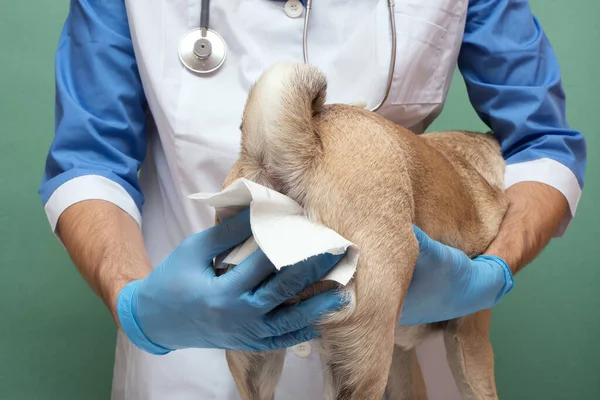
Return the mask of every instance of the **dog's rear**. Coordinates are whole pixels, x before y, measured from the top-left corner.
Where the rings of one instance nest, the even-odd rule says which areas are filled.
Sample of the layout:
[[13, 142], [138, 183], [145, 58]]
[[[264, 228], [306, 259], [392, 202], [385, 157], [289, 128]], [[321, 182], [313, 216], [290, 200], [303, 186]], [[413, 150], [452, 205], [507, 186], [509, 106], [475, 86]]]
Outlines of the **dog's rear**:
[[306, 194], [306, 183], [309, 176], [321, 160], [323, 153], [322, 143], [313, 116], [324, 106], [327, 82], [324, 77], [311, 68], [299, 68], [294, 64], [282, 63], [277, 65], [262, 76], [249, 93], [242, 121], [242, 153], [239, 161], [239, 165], [248, 179], [276, 190], [298, 200], [302, 200]]
[[[264, 73], [249, 94], [242, 122], [242, 151], [223, 186], [243, 177], [286, 194], [302, 205], [311, 219], [332, 228], [362, 249], [354, 279], [342, 290], [351, 298], [350, 306], [324, 317], [319, 325], [321, 354], [326, 372], [327, 399], [379, 399], [383, 396], [392, 362], [401, 379], [391, 379], [387, 395], [399, 398], [409, 393], [409, 388], [401, 389], [415, 379], [410, 366], [411, 352], [419, 339], [435, 328], [431, 326], [396, 329], [402, 304], [418, 254], [418, 246], [411, 225], [415, 222], [434, 238], [474, 254], [482, 251], [496, 232], [505, 204], [496, 187], [499, 172], [461, 166], [452, 169], [453, 157], [463, 157], [458, 150], [437, 145], [438, 137], [421, 138], [372, 113], [355, 107], [325, 104], [327, 81], [316, 68], [298, 64], [280, 63]], [[241, 394], [247, 400], [271, 400], [282, 368], [285, 351], [271, 352], [227, 352], [228, 363]], [[298, 295], [293, 301], [299, 301], [332, 287], [331, 283], [319, 282]], [[462, 324], [445, 324], [455, 333]], [[477, 140], [468, 135], [456, 134], [467, 140]], [[497, 212], [487, 212], [496, 205]], [[491, 158], [495, 150], [491, 145]]]

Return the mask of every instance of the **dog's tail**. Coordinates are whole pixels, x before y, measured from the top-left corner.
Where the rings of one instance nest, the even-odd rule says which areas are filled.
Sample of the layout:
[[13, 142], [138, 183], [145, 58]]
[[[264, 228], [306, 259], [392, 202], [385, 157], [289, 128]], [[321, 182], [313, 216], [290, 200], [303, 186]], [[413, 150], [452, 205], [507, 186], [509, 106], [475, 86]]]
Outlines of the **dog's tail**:
[[242, 125], [242, 150], [259, 164], [263, 182], [267, 180], [270, 186], [299, 200], [302, 194], [297, 192], [308, 174], [318, 163], [322, 153], [322, 146], [319, 134], [314, 123], [314, 116], [320, 112], [326, 100], [327, 81], [325, 77], [318, 69], [304, 64], [281, 62], [264, 72], [250, 91], [246, 105]]

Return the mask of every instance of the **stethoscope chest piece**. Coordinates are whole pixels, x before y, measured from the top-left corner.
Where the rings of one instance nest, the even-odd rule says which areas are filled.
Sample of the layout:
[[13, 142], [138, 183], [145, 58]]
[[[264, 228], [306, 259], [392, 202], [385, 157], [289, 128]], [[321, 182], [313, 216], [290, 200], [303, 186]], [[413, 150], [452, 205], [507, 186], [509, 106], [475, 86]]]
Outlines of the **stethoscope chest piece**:
[[225, 60], [227, 51], [225, 42], [221, 36], [213, 30], [204, 28], [198, 28], [188, 32], [180, 41], [179, 50], [179, 57], [184, 66], [190, 70], [196, 73], [202, 74], [214, 72], [222, 66]]

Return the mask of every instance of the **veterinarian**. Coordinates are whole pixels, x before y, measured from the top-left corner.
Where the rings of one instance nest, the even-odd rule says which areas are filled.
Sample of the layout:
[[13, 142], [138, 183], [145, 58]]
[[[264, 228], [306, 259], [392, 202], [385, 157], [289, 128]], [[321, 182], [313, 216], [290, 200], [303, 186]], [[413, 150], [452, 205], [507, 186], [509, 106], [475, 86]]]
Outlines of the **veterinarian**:
[[[183, 36], [199, 26], [200, 1], [166, 1], [72, 0], [56, 53], [56, 131], [39, 191], [50, 223], [87, 283], [107, 305], [119, 327], [113, 382], [113, 400], [154, 399], [239, 399], [222, 349], [253, 349], [290, 348], [277, 396], [282, 399], [320, 399], [322, 384], [318, 356], [310, 341], [316, 335], [310, 324], [323, 312], [342, 306], [334, 293], [326, 293], [298, 308], [268, 311], [327, 272], [340, 258], [324, 255], [290, 267], [261, 283], [274, 269], [260, 252], [218, 279], [211, 268], [212, 258], [250, 236], [247, 212], [213, 228], [213, 210], [188, 200], [190, 193], [218, 191], [239, 150], [241, 113], [251, 84], [266, 68], [281, 60], [303, 60], [303, 4], [296, 0], [213, 1], [210, 11], [210, 25], [227, 44], [227, 57], [215, 73], [202, 75], [185, 68], [177, 52]], [[399, 324], [445, 320], [494, 306], [513, 286], [513, 275], [535, 258], [552, 237], [563, 236], [576, 210], [585, 178], [586, 146], [582, 133], [570, 128], [565, 118], [565, 100], [558, 63], [551, 46], [526, 0], [396, 0], [394, 12], [398, 52], [389, 94], [378, 113], [420, 134], [440, 114], [457, 64], [464, 78], [473, 108], [500, 140], [507, 164], [506, 186], [513, 203], [498, 236], [484, 256], [471, 260], [458, 251], [435, 243], [416, 227], [421, 253]], [[358, 2], [316, 2], [312, 7], [308, 50], [311, 62], [328, 76], [328, 102], [376, 104], [385, 93], [391, 49], [388, 3], [384, 0], [365, 0]], [[442, 339], [436, 338], [418, 349], [430, 399], [451, 399], [456, 390], [446, 365]]]

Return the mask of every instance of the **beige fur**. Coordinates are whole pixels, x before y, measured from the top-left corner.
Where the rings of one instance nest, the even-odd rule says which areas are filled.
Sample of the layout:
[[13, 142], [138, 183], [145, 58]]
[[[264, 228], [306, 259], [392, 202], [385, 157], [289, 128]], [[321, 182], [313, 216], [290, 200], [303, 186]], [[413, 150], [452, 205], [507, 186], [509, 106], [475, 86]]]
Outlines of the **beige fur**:
[[[503, 191], [504, 162], [498, 145], [492, 135], [455, 131], [417, 135], [371, 112], [353, 106], [325, 105], [327, 81], [318, 69], [300, 64], [279, 63], [264, 73], [249, 93], [242, 124], [242, 151], [225, 182], [225, 187], [241, 176], [286, 194], [304, 207], [309, 218], [333, 229], [358, 246], [361, 253], [354, 279], [343, 290], [352, 302], [343, 310], [330, 314], [320, 322], [320, 351], [326, 373], [326, 399], [380, 400], [386, 391], [389, 400], [426, 399], [423, 381], [413, 349], [424, 337], [437, 330], [444, 331], [449, 363], [464, 399], [497, 399], [493, 370], [493, 354], [489, 339], [490, 312], [486, 310], [453, 321], [409, 327], [397, 325], [402, 305], [418, 254], [418, 245], [412, 229], [413, 222], [434, 239], [463, 250], [471, 257], [482, 253], [495, 236], [509, 203]], [[227, 351], [227, 360], [242, 397], [248, 400], [271, 400], [281, 372], [285, 352], [243, 352]], [[335, 286], [331, 282], [317, 282], [289, 302], [300, 301]]]

